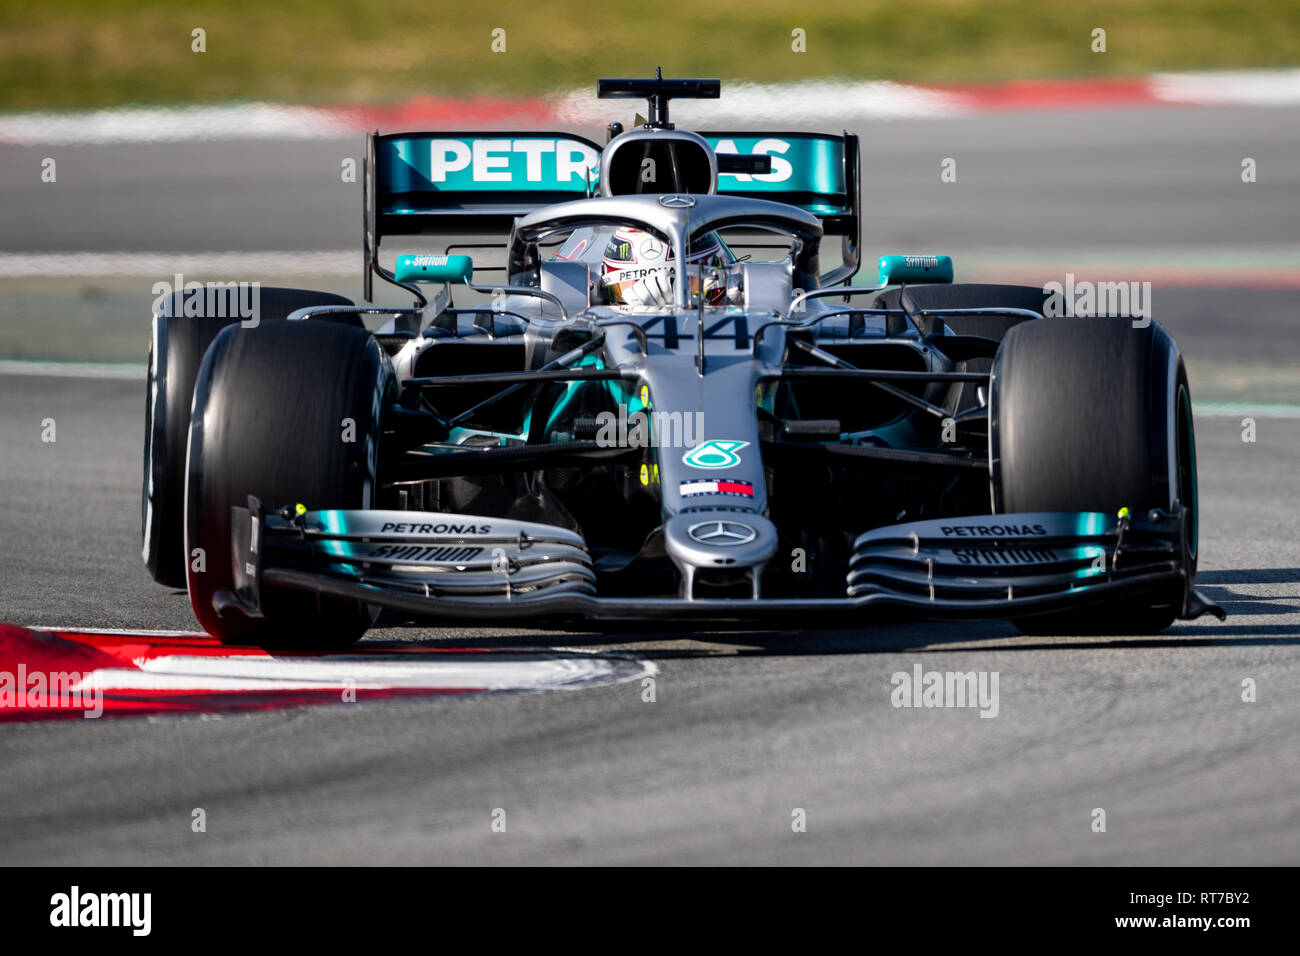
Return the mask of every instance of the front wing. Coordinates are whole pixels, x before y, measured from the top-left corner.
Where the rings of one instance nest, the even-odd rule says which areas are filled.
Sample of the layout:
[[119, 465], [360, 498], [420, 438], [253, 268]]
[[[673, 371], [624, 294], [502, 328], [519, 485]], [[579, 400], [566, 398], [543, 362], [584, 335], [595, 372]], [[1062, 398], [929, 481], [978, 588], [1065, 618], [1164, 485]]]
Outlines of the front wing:
[[845, 596], [820, 598], [690, 599], [683, 597], [630, 598], [599, 595], [592, 561], [580, 534], [556, 526], [479, 516], [396, 511], [268, 511], [253, 497], [246, 508], [232, 508], [234, 589], [218, 591], [213, 600], [218, 613], [262, 617], [262, 596], [266, 588], [289, 588], [353, 600], [418, 617], [453, 620], [584, 619], [600, 620], [691, 619], [740, 622], [819, 614], [854, 617], [870, 608], [898, 610], [921, 618], [994, 619], [1021, 617], [1142, 597], [1176, 606], [1180, 618], [1192, 619], [1208, 611], [1223, 620], [1224, 612], [1190, 587], [1194, 574], [1186, 559], [1186, 512], [1111, 517], [1100, 513], [1009, 514], [923, 521], [872, 529], [857, 538], [847, 573]]

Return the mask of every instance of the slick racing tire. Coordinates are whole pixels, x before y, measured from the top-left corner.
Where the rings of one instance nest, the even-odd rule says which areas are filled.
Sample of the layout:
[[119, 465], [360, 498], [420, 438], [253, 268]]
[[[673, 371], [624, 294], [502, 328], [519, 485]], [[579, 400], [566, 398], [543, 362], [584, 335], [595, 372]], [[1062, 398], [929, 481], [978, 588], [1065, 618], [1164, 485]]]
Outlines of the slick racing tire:
[[[984, 284], [910, 285], [906, 291], [918, 308], [926, 310], [970, 308], [1016, 308], [1042, 313], [1047, 295], [1041, 288], [1010, 285]], [[944, 315], [944, 323], [952, 334], [976, 336], [1001, 341], [1010, 329], [1029, 319], [1018, 315]], [[899, 308], [900, 289], [892, 289], [877, 296], [874, 304], [876, 308]]]
[[[183, 589], [186, 584], [186, 557], [183, 547], [184, 523], [183, 506], [185, 458], [194, 383], [207, 348], [223, 328], [240, 321], [236, 288], [221, 288], [200, 295], [202, 315], [186, 314], [185, 292], [179, 290], [162, 303], [160, 314], [154, 316], [149, 355], [141, 501], [142, 557], [152, 578], [160, 584]], [[335, 294], [283, 288], [260, 288], [258, 316], [260, 321], [284, 319], [295, 310], [314, 305], [353, 305], [351, 301]], [[360, 325], [360, 316], [345, 314], [336, 319]]]
[[990, 404], [990, 449], [994, 513], [1093, 511], [1113, 515], [1126, 506], [1135, 517], [1155, 507], [1170, 512], [1178, 503], [1189, 510], [1183, 562], [1189, 573], [1184, 589], [1014, 620], [1020, 631], [1032, 634], [1155, 633], [1172, 624], [1192, 586], [1196, 567], [1198, 507], [1195, 442], [1190, 394], [1183, 361], [1175, 342], [1157, 322], [1138, 328], [1130, 318], [1054, 318], [1017, 325], [1007, 333], [994, 362]]
[[366, 604], [287, 589], [262, 588], [263, 619], [253, 620], [233, 609], [218, 617], [212, 602], [216, 591], [234, 588], [231, 555], [231, 508], [255, 495], [269, 512], [301, 503], [311, 510], [371, 508], [376, 492], [382, 409], [396, 397], [396, 383], [391, 362], [369, 332], [339, 324], [306, 321], [270, 323], [246, 330], [237, 326], [221, 331], [207, 352], [195, 387], [186, 470], [184, 547], [188, 555], [201, 548], [204, 561], [187, 565], [188, 591], [195, 615], [205, 630], [227, 642], [252, 643], [271, 648], [339, 648], [358, 640], [375, 618]]

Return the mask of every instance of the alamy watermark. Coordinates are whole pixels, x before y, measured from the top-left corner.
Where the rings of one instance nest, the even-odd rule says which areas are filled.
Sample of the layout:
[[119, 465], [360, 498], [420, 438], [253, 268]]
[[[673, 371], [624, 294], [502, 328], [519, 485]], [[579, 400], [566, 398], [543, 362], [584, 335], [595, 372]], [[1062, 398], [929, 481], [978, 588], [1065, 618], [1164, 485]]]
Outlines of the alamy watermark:
[[117, 927], [130, 928], [134, 936], [141, 937], [150, 935], [152, 894], [147, 892], [98, 893], [82, 892], [79, 886], [73, 885], [67, 893], [56, 893], [50, 897], [51, 912], [49, 919], [51, 926], [62, 928], [93, 927]]
[[204, 283], [194, 281], [186, 282], [182, 273], [175, 273], [172, 282], [164, 280], [154, 283], [152, 287], [154, 298], [152, 308], [154, 314], [161, 313], [165, 301], [179, 294], [180, 300], [171, 314], [178, 316], [191, 317], [214, 317], [240, 320], [241, 327], [254, 328], [260, 323], [260, 282], [233, 281], [229, 282], [211, 281]]
[[638, 411], [629, 413], [626, 405], [620, 405], [617, 412], [603, 411], [595, 416], [598, 426], [596, 442], [599, 447], [662, 448], [692, 448], [699, 444], [704, 433], [703, 412], [661, 411]]
[[924, 670], [918, 661], [911, 672], [897, 671], [891, 677], [891, 705], [897, 708], [978, 708], [980, 718], [993, 718], [999, 714], [999, 671], [944, 672]]
[[1067, 273], [1064, 282], [1049, 281], [1043, 285], [1045, 297], [1043, 315], [1047, 317], [1086, 317], [1103, 316], [1133, 318], [1134, 328], [1143, 328], [1149, 325], [1152, 317], [1151, 306], [1151, 281], [1113, 281], [1095, 282], [1087, 280], [1076, 280], [1074, 273]]
[[92, 674], [73, 671], [56, 671], [28, 670], [26, 664], [19, 662], [17, 672], [0, 671], [0, 711], [8, 709], [35, 710], [81, 710], [85, 718], [99, 718], [103, 713], [103, 698], [101, 689], [91, 678]]

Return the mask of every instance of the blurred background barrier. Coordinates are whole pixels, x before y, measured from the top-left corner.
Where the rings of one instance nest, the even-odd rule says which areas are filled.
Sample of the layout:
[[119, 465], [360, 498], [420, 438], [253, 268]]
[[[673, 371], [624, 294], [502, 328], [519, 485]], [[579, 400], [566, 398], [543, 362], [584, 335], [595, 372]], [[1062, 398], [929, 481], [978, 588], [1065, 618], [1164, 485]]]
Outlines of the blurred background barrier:
[[0, 111], [253, 100], [316, 104], [392, 102], [418, 95], [527, 95], [587, 88], [598, 75], [648, 74], [659, 64], [668, 74], [718, 76], [727, 83], [801, 81], [831, 78], [951, 83], [1012, 77], [1123, 76], [1159, 71], [1276, 67], [1300, 64], [1300, 5], [1290, 0], [1099, 0], [1085, 4], [1016, 0], [828, 0], [806, 5], [774, 0], [703, 4], [689, 0], [663, 0], [645, 7], [571, 0], [526, 5], [501, 0], [431, 3], [426, 0], [284, 0], [271, 4], [239, 0], [7, 0], [0, 8]]

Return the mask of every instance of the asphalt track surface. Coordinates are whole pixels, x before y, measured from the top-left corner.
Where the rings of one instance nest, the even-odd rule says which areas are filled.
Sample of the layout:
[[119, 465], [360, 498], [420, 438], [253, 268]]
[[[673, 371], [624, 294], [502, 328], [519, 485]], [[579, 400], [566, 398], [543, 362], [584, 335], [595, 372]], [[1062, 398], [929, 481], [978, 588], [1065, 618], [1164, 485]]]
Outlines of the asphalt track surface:
[[[488, 647], [617, 651], [656, 661], [660, 670], [653, 704], [636, 683], [565, 693], [499, 695], [312, 708], [209, 719], [107, 720], [0, 726], [0, 863], [810, 863], [1293, 864], [1300, 860], [1300, 523], [1296, 515], [1300, 420], [1259, 418], [1255, 443], [1243, 443], [1239, 417], [1197, 417], [1203, 528], [1200, 584], [1231, 616], [1180, 624], [1156, 638], [1048, 639], [1019, 637], [1007, 624], [882, 623], [829, 631], [735, 632], [384, 628], [367, 639]], [[903, 245], [940, 229], [1001, 244], [1103, 244], [1124, 231], [1126, 244], [1283, 243], [1300, 227], [1295, 110], [1151, 110], [1050, 117], [1027, 114], [967, 121], [881, 123], [866, 133], [900, 164], [898, 191], [885, 190], [882, 231]], [[192, 629], [187, 598], [150, 583], [138, 558], [142, 385], [121, 381], [0, 375], [0, 620], [27, 625]], [[291, 174], [321, 143], [85, 148], [86, 190], [40, 209], [7, 206], [0, 249], [340, 248], [356, 233], [355, 194], [334, 204], [320, 186], [294, 191]], [[983, 720], [975, 710], [893, 708], [890, 676], [919, 664], [926, 670], [999, 672], [999, 716]], [[984, 185], [944, 210], [929, 208], [907, 165], [960, 133], [992, 168], [1019, 170], [1020, 184]], [[1233, 316], [1240, 359], [1284, 366], [1300, 361], [1300, 335], [1285, 336], [1291, 297], [1274, 293]], [[1292, 188], [1265, 201], [1232, 193], [1241, 155], [1255, 155]], [[1187, 355], [1213, 357], [1225, 342], [1221, 324], [1168, 317]], [[1043, 162], [1058, 164], [1060, 189], [1023, 184]], [[1230, 163], [1222, 195], [1195, 174]], [[206, 224], [197, 231], [174, 201], [190, 195]], [[9, 159], [23, 150], [5, 150], [0, 196], [16, 196]], [[1145, 205], [1123, 228], [1110, 219], [1135, 201]], [[40, 442], [42, 418], [56, 418], [58, 442]], [[191, 832], [191, 812], [206, 809], [207, 833]], [[1106, 809], [1107, 832], [1092, 832], [1093, 808]], [[507, 832], [491, 831], [493, 809], [506, 809]], [[69, 224], [82, 198], [101, 197], [78, 214], [84, 233]], [[1241, 701], [1244, 679], [1257, 682], [1257, 702]], [[795, 808], [806, 811], [807, 832], [791, 831]]]

